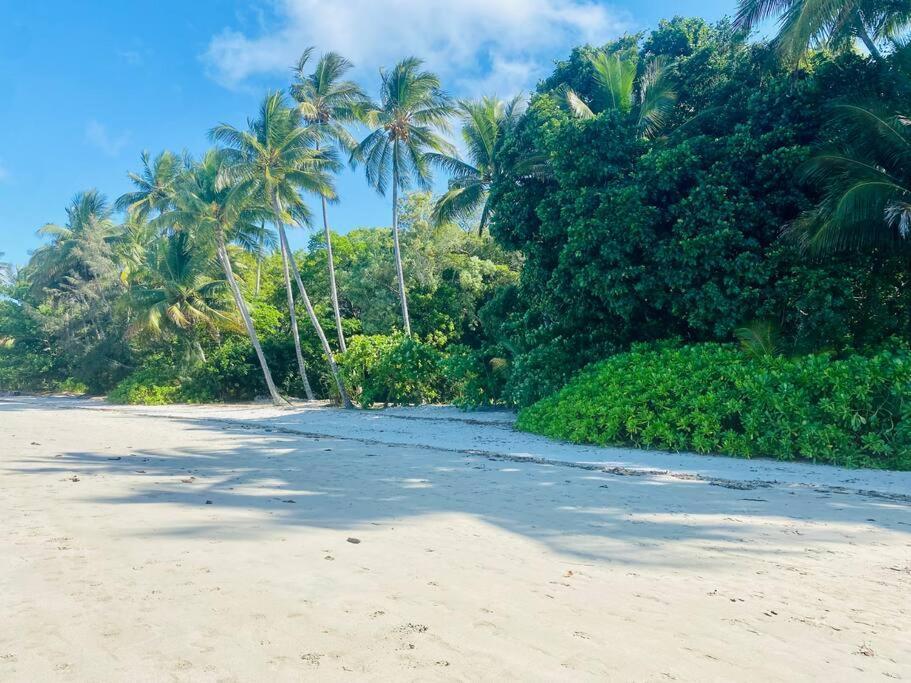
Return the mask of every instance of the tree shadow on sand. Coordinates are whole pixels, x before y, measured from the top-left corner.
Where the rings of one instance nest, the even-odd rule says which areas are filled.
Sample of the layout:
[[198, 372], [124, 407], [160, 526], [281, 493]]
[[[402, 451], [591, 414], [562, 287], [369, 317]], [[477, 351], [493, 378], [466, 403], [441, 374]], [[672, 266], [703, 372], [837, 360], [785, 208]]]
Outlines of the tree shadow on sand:
[[[707, 564], [721, 552], [785, 565], [789, 555], [803, 555], [811, 543], [837, 550], [837, 544], [847, 543], [845, 528], [869, 525], [911, 534], [911, 508], [901, 503], [853, 494], [788, 487], [726, 488], [703, 481], [651, 476], [625, 476], [555, 464], [505, 461], [488, 455], [456, 453], [415, 446], [395, 446], [351, 440], [286, 434], [265, 428], [218, 427], [223, 437], [211, 446], [97, 452], [67, 451], [50, 457], [7, 459], [6, 474], [48, 473], [77, 479], [128, 477], [125, 494], [94, 499], [109, 505], [205, 507], [205, 522], [197, 515], [187, 517], [192, 523], [147, 528], [141, 534], [253, 539], [286, 527], [334, 528], [353, 535], [360, 529], [394, 525], [410, 518], [435, 515], [468, 515], [583, 560], [644, 564], [673, 564], [667, 549], [681, 543], [696, 549]], [[171, 420], [190, 431], [211, 431], [214, 427], [191, 420]]]

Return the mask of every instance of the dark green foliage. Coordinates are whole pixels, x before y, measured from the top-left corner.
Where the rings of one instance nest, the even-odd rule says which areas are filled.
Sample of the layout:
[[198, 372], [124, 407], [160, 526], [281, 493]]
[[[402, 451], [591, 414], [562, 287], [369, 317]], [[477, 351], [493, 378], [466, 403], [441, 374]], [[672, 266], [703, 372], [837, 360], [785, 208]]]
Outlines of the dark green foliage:
[[[562, 438], [886, 467], [908, 467], [908, 340], [911, 336], [911, 253], [908, 249], [907, 104], [911, 95], [911, 46], [898, 44], [872, 59], [858, 53], [809, 52], [797, 67], [732, 23], [675, 17], [648, 34], [627, 35], [604, 46], [579, 46], [540, 84], [523, 114], [517, 108], [487, 145], [473, 151], [474, 171], [449, 157], [414, 158], [400, 171], [424, 178], [432, 159], [457, 175], [451, 189], [474, 188], [433, 220], [434, 198], [417, 192], [397, 201], [406, 297], [400, 297], [392, 234], [387, 228], [363, 228], [332, 236], [342, 326], [351, 346], [339, 359], [349, 387], [361, 404], [451, 402], [466, 406], [537, 404], [521, 414], [523, 426]], [[212, 151], [194, 166], [172, 155], [146, 156], [126, 202], [134, 211], [121, 226], [98, 191], [79, 193], [67, 211], [67, 224], [41, 230], [51, 241], [18, 273], [0, 263], [0, 390], [90, 389], [129, 402], [248, 400], [265, 395], [265, 365], [282, 395], [302, 396], [279, 258], [263, 222], [270, 214], [258, 196], [221, 187], [224, 157]], [[187, 308], [186, 324], [156, 324], [181, 319], [167, 302], [206, 303], [173, 285], [191, 280], [153, 272], [148, 256], [173, 229], [197, 257], [203, 293], [235, 271], [241, 292], [217, 307], [232, 319], [238, 301], [249, 303], [256, 333], [248, 336], [234, 324], [212, 325]], [[860, 178], [896, 179], [875, 201], [861, 201], [841, 228], [881, 231], [880, 215], [888, 221], [889, 239], [837, 239], [838, 254], [803, 249], [796, 226], [819, 228], [842, 214], [841, 200]], [[328, 292], [326, 235], [320, 234], [296, 258], [319, 324], [328, 329], [336, 323]], [[328, 352], [302, 323], [302, 355], [318, 397], [338, 396], [325, 364]], [[442, 127], [448, 106], [433, 76], [422, 76], [414, 106], [438, 103], [423, 123]], [[642, 125], [642, 83], [662, 82], [661, 120]], [[867, 127], [869, 115], [853, 123], [836, 114], [846, 103], [889, 115], [890, 126]], [[312, 91], [302, 113], [322, 126], [332, 117]], [[381, 155], [368, 164], [368, 178], [382, 188], [390, 159]], [[489, 100], [462, 110], [474, 121], [497, 118]], [[377, 125], [360, 150], [384, 148], [391, 132]], [[407, 82], [418, 63], [408, 59], [384, 83]], [[404, 124], [409, 112], [386, 106], [376, 117]], [[402, 336], [404, 299], [408, 300], [414, 338]], [[849, 162], [820, 163], [825, 149], [847, 153]], [[877, 172], [848, 173], [855, 159], [869, 159]], [[349, 135], [336, 126], [329, 137], [350, 149]], [[622, 74], [623, 89], [605, 86], [605, 74]], [[490, 238], [477, 236], [477, 219], [488, 217]], [[413, 142], [423, 149], [446, 146], [436, 138]], [[608, 106], [607, 93], [620, 93], [623, 106]], [[306, 214], [304, 205], [290, 202], [297, 218]], [[261, 360], [249, 338], [261, 341]]]
[[747, 355], [734, 346], [708, 343], [681, 347], [639, 345], [583, 371], [562, 390], [519, 413], [519, 428], [572, 442], [639, 446], [749, 457], [773, 457], [781, 460], [804, 459], [845, 466], [911, 469], [911, 351], [903, 345], [868, 356], [854, 354], [841, 358], [826, 354], [789, 357]]
[[750, 321], [765, 320], [779, 329], [782, 347], [795, 352], [860, 348], [911, 332], [908, 260], [871, 250], [821, 259], [802, 253], [798, 245], [781, 239], [781, 229], [817, 200], [813, 190], [798, 183], [797, 173], [824, 135], [832, 135], [826, 105], [837, 98], [864, 96], [888, 97], [895, 77], [858, 56], [813, 57], [810, 70], [794, 74], [767, 46], [746, 43], [744, 34], [725, 23], [712, 26], [695, 19], [666, 21], [640, 44], [625, 38], [604, 49], [646, 59], [661, 57], [674, 61], [677, 102], [663, 137], [648, 142], [612, 111], [587, 120], [576, 120], [563, 104], [561, 87], [572, 87], [585, 100], [592, 81], [587, 65], [588, 48], [577, 50], [540, 88], [501, 150], [507, 162], [533, 153], [547, 158], [547, 173], [493, 185], [491, 234], [504, 245], [521, 251], [526, 260], [511, 303], [484, 328], [491, 355], [505, 352], [509, 374], [503, 398], [523, 406], [546, 395], [581, 367], [639, 342], [678, 337], [686, 341], [728, 341]]
[[501, 357], [490, 357], [483, 352], [464, 345], [452, 345], [446, 348], [447, 355], [441, 359], [440, 368], [450, 392], [448, 400], [458, 406], [465, 408], [476, 408], [494, 405], [501, 401], [504, 391], [504, 383], [507, 376], [505, 359]]
[[[207, 361], [194, 367], [184, 387], [184, 394], [193, 397], [200, 402], [207, 400], [234, 401], [248, 401], [260, 396], [266, 395], [267, 391], [262, 375], [257, 364], [255, 353], [248, 339], [240, 336], [232, 336], [224, 340], [207, 354]], [[289, 341], [286, 353], [290, 358], [285, 360], [294, 363], [293, 346]], [[274, 360], [277, 354], [271, 348], [267, 353], [269, 359]], [[280, 383], [279, 376], [275, 380]]]
[[190, 402], [182, 397], [180, 380], [176, 374], [176, 368], [161, 358], [149, 358], [145, 366], [121, 381], [109, 393], [107, 398], [111, 402], [117, 404], [134, 404], [157, 405], [185, 402]]
[[[455, 341], [476, 337], [479, 331], [478, 310], [501, 286], [515, 281], [520, 261], [516, 255], [506, 251], [487, 236], [481, 237], [452, 223], [437, 225], [432, 221], [433, 199], [429, 193], [413, 193], [401, 202], [400, 221], [404, 270], [413, 329], [419, 336], [443, 334], [448, 340]], [[333, 248], [342, 314], [350, 326], [350, 333], [387, 334], [400, 323], [391, 233], [384, 229], [356, 229], [344, 235], [333, 235]], [[321, 234], [312, 238], [308, 253], [299, 257], [306, 279], [313, 283], [314, 300], [328, 303], [328, 286], [326, 275], [326, 254], [324, 238]], [[327, 306], [325, 319], [332, 320]]]
[[419, 404], [439, 402], [450, 397], [442, 371], [442, 354], [436, 346], [418, 339], [400, 334], [388, 335], [356, 336], [351, 339], [347, 352], [339, 356], [339, 361], [347, 386], [352, 387], [352, 398], [366, 408], [378, 403], [387, 404]]
[[35, 390], [46, 391], [53, 390], [58, 382], [65, 378], [57, 370], [58, 359], [51, 352], [36, 320], [28, 315], [21, 302], [0, 298], [0, 391], [24, 391]]

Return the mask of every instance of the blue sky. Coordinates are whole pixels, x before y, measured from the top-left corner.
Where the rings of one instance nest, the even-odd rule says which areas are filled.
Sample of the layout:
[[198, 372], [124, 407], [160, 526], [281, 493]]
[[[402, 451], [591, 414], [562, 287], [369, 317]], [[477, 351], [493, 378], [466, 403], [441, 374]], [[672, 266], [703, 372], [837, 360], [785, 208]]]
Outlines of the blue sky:
[[[337, 0], [190, 0], [149, 3], [54, 0], [8, 1], [0, 4], [0, 253], [20, 265], [40, 242], [34, 231], [44, 223], [64, 221], [64, 207], [77, 191], [96, 187], [113, 199], [129, 187], [125, 172], [136, 167], [141, 150], [186, 149], [197, 155], [208, 146], [206, 131], [219, 121], [242, 125], [267, 90], [286, 87], [289, 67], [307, 45], [340, 51], [357, 64], [353, 77], [374, 93], [378, 68], [411, 53], [423, 58], [440, 74], [447, 90], [456, 96], [507, 95], [532, 88], [573, 45], [606, 40], [624, 32], [646, 29], [674, 14], [702, 16], [712, 20], [733, 12], [735, 0], [621, 0], [611, 3], [588, 0]], [[337, 179], [341, 203], [331, 209], [331, 222], [336, 230], [388, 223], [389, 203], [367, 187], [359, 173], [346, 171]], [[305, 231], [296, 231], [295, 245], [306, 243]]]

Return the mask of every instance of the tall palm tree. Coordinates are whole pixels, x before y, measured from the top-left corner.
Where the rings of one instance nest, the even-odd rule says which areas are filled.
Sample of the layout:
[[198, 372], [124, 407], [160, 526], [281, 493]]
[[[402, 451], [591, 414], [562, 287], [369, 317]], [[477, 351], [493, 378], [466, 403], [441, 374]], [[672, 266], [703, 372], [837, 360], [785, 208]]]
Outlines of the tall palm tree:
[[660, 58], [651, 59], [637, 79], [637, 62], [631, 58], [600, 51], [589, 57], [594, 73], [595, 85], [590, 102], [586, 103], [580, 96], [571, 89], [566, 91], [567, 104], [578, 118], [592, 118], [599, 112], [616, 111], [624, 115], [635, 117], [636, 124], [643, 137], [650, 138], [656, 136], [664, 126], [677, 98], [672, 86], [673, 67]]
[[422, 70], [422, 60], [410, 57], [401, 61], [390, 71], [381, 71], [381, 95], [379, 103], [372, 103], [364, 109], [364, 120], [373, 131], [352, 151], [351, 160], [364, 163], [368, 182], [383, 196], [391, 181], [392, 189], [392, 225], [394, 253], [405, 334], [410, 336], [411, 330], [402, 264], [398, 225], [398, 191], [406, 189], [414, 179], [424, 188], [430, 185], [430, 171], [427, 151], [454, 156], [454, 148], [440, 134], [449, 131], [449, 118], [454, 110], [450, 99], [442, 92], [439, 79], [435, 74]]
[[147, 332], [156, 337], [170, 333], [189, 344], [201, 361], [205, 363], [206, 357], [199, 340], [199, 333], [204, 332], [217, 339], [221, 330], [239, 331], [240, 327], [236, 312], [231, 309], [225, 280], [213, 276], [214, 259], [210, 245], [194, 243], [190, 232], [179, 231], [151, 242], [141, 266], [132, 272], [128, 304], [136, 317], [128, 333]]
[[[345, 126], [360, 121], [360, 111], [368, 99], [360, 87], [351, 80], [343, 80], [346, 73], [352, 68], [352, 64], [339, 54], [332, 52], [324, 54], [318, 61], [313, 72], [307, 74], [306, 69], [314, 48], [310, 47], [305, 50], [294, 70], [295, 80], [291, 87], [291, 94], [299, 104], [299, 110], [305, 121], [319, 134], [315, 141], [315, 147], [318, 151], [321, 146], [334, 146], [349, 153], [356, 147], [356, 143]], [[330, 227], [329, 227], [326, 195], [320, 195], [327, 253], [331, 301], [334, 313], [340, 351], [347, 351], [339, 304]]]
[[911, 237], [911, 118], [897, 114], [885, 115], [873, 109], [854, 105], [839, 105], [836, 110], [843, 125], [843, 143], [814, 157], [805, 168], [805, 179], [822, 190], [822, 198], [818, 205], [787, 226], [786, 232], [813, 251], [822, 253], [874, 245], [895, 246], [908, 244]]
[[489, 191], [492, 184], [508, 170], [501, 168], [497, 154], [499, 142], [507, 131], [515, 125], [522, 111], [521, 95], [507, 102], [489, 97], [474, 101], [464, 100], [458, 103], [456, 111], [462, 122], [461, 133], [467, 150], [468, 162], [452, 155], [433, 152], [426, 154], [426, 158], [433, 163], [442, 167], [450, 173], [448, 191], [439, 198], [434, 207], [434, 219], [438, 224], [459, 219], [470, 219], [479, 215], [478, 234], [482, 234], [490, 219]]
[[200, 245], [213, 244], [217, 260], [223, 272], [246, 331], [259, 361], [267, 388], [275, 405], [282, 405], [284, 401], [277, 391], [250, 314], [249, 308], [237, 282], [228, 250], [229, 242], [250, 249], [265, 239], [260, 226], [262, 211], [250, 196], [224, 183], [224, 162], [218, 151], [210, 150], [200, 161], [183, 172], [168, 207], [154, 222], [162, 226], [175, 226], [177, 230], [189, 233], [194, 243]]
[[300, 371], [307, 382], [301, 353], [289, 270], [293, 273], [299, 292], [324, 351], [342, 403], [346, 408], [351, 406], [335, 357], [313, 307], [292, 254], [284, 227], [286, 222], [309, 223], [310, 214], [299, 193], [305, 191], [322, 196], [335, 197], [328, 172], [338, 166], [330, 149], [315, 150], [316, 133], [310, 128], [301, 126], [301, 117], [297, 109], [287, 108], [282, 93], [268, 94], [261, 105], [259, 117], [249, 123], [246, 132], [225, 124], [213, 128], [210, 134], [214, 141], [224, 145], [223, 153], [228, 161], [227, 173], [242, 191], [261, 197], [269, 208], [278, 233], [283, 262], [283, 271]]
[[873, 58], [882, 63], [884, 58], [878, 44], [895, 39], [911, 26], [911, 4], [906, 0], [740, 0], [735, 23], [750, 30], [772, 16], [778, 16], [779, 31], [775, 41], [782, 52], [790, 58], [799, 58], [814, 46], [848, 47], [858, 38]]
[[156, 215], [167, 208], [174, 194], [175, 188], [188, 161], [165, 149], [153, 158], [148, 151], [143, 151], [140, 157], [142, 168], [139, 173], [131, 172], [127, 174], [135, 189], [120, 196], [115, 203], [115, 208], [120, 211], [126, 211], [138, 221], [143, 221], [151, 215]]
[[[84, 265], [81, 260], [75, 257], [78, 249], [92, 237], [107, 242], [112, 242], [117, 238], [118, 229], [112, 218], [112, 211], [105, 196], [93, 189], [76, 195], [66, 209], [67, 219], [65, 225], [47, 224], [38, 230], [39, 235], [52, 238], [50, 242], [37, 249], [29, 265], [33, 288], [38, 289], [53, 287], [74, 270], [78, 270]], [[78, 272], [74, 274], [84, 277], [90, 277], [89, 272]]]

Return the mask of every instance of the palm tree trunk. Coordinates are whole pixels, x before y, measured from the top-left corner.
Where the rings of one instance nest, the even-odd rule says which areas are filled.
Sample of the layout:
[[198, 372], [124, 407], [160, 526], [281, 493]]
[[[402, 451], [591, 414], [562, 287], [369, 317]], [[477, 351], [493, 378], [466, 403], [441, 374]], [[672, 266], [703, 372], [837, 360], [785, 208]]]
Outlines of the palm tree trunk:
[[284, 235], [284, 230], [279, 217], [281, 213], [276, 213], [276, 224], [281, 235], [280, 246], [283, 268], [283, 275], [291, 323], [291, 329], [295, 347], [295, 351], [300, 375], [303, 382], [307, 399], [313, 401], [315, 397], [308, 379], [301, 349], [299, 331], [289, 269], [290, 254]]
[[203, 349], [198, 339], [193, 341], [194, 348], [200, 359], [203, 363], [207, 363], [207, 359]]
[[398, 199], [398, 147], [394, 143], [393, 150], [393, 170], [392, 175], [393, 193], [392, 197], [393, 211], [393, 229], [394, 255], [397, 273], [400, 299], [402, 311], [405, 332], [406, 336], [411, 336], [411, 329], [407, 301], [399, 240], [397, 203]]
[[338, 297], [333, 253], [331, 239], [331, 233], [328, 222], [327, 213], [327, 202], [325, 197], [321, 195], [324, 230], [326, 242], [329, 277], [331, 299], [339, 342], [339, 350], [343, 353], [347, 350], [346, 347]]
[[[298, 269], [295, 263], [294, 275], [297, 286], [313, 326], [319, 338], [338, 389], [341, 402], [344, 408], [349, 408], [353, 407], [343, 383], [340, 372], [324, 331], [316, 315], [306, 290], [304, 286]], [[287, 238], [284, 230], [281, 226], [279, 229], [280, 239], [287, 247]]]
[[[321, 195], [322, 213], [326, 243], [330, 288], [330, 295], [332, 304], [339, 343], [339, 350], [343, 353], [347, 350], [342, 323], [338, 298], [334, 260], [331, 238], [331, 233], [328, 222], [327, 211], [327, 202], [325, 196]], [[321, 148], [317, 140], [316, 147], [317, 151]]]
[[870, 36], [856, 7], [853, 13], [854, 19], [854, 23], [858, 38], [862, 41], [870, 54], [879, 64], [884, 64], [885, 60], [882, 54], [879, 50]]
[[235, 278], [228, 254], [224, 243], [223, 236], [219, 234], [217, 238], [217, 253], [237, 307], [243, 320], [249, 338], [256, 352], [264, 377], [266, 384], [274, 405], [283, 405], [283, 400], [279, 394], [273, 380], [247, 307]]

